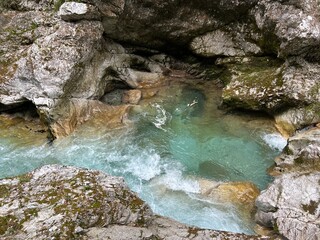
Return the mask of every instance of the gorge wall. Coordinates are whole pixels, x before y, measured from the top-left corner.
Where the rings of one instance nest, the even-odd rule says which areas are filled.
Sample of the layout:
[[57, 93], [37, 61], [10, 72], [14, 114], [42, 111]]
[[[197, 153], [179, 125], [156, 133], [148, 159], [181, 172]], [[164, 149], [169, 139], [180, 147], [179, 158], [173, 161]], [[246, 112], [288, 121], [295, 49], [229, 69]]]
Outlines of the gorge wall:
[[[24, 104], [31, 102], [36, 108], [41, 119], [48, 127], [51, 137], [56, 138], [68, 135], [80, 124], [95, 114], [107, 114], [110, 110], [108, 94], [118, 88], [129, 90], [133, 89], [144, 90], [165, 84], [167, 79], [182, 70], [207, 80], [215, 79], [223, 85], [222, 97], [224, 105], [234, 108], [266, 112], [274, 116], [279, 131], [290, 137], [286, 149], [277, 160], [273, 173], [281, 176], [266, 190], [277, 189], [278, 197], [262, 193], [257, 202], [258, 209], [257, 220], [262, 224], [276, 228], [284, 236], [290, 239], [306, 239], [311, 236], [319, 237], [320, 196], [318, 183], [320, 164], [319, 130], [315, 125], [320, 122], [320, 89], [319, 85], [320, 67], [320, 29], [319, 4], [317, 0], [221, 0], [217, 1], [201, 0], [196, 1], [120, 0], [84, 0], [79, 2], [39, 0], [6, 1], [1, 1], [0, 26], [0, 112], [13, 111]], [[312, 197], [297, 193], [291, 197], [296, 199], [295, 205], [283, 214], [282, 210], [293, 204], [282, 201], [288, 197], [282, 185], [284, 181], [310, 186]], [[121, 122], [126, 111], [121, 107], [121, 116], [116, 120]], [[303, 217], [289, 217], [302, 213]], [[309, 131], [299, 131], [309, 126]]]

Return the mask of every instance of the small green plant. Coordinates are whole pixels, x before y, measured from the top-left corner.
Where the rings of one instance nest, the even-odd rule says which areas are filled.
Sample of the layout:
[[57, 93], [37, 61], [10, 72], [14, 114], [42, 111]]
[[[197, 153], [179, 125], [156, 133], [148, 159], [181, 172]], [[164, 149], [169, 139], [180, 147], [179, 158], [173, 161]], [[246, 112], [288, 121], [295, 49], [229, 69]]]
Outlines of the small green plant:
[[57, 11], [60, 9], [61, 5], [67, 0], [57, 0], [54, 5], [54, 11], [58, 12]]

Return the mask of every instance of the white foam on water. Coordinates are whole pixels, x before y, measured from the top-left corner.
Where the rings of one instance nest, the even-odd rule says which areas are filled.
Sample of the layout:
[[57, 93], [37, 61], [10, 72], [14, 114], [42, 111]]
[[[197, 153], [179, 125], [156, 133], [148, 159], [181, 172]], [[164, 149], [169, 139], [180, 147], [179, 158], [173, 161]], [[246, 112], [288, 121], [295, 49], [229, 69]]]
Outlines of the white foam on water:
[[269, 134], [266, 134], [262, 136], [262, 138], [267, 145], [271, 148], [280, 151], [282, 151], [287, 144], [287, 141], [281, 134], [277, 133], [273, 133]]
[[157, 114], [153, 122], [154, 126], [166, 132], [167, 131], [164, 127], [169, 119], [170, 121], [170, 115], [162, 106], [157, 103], [151, 105], [156, 108]]
[[126, 166], [126, 172], [128, 172], [141, 179], [144, 180], [148, 181], [157, 176], [161, 174], [160, 156], [156, 153], [152, 153], [144, 152], [139, 156], [131, 157], [128, 162]]
[[158, 185], [163, 186], [167, 189], [175, 191], [182, 191], [186, 193], [199, 193], [200, 191], [200, 187], [198, 183], [198, 182], [191, 178], [188, 178], [182, 175], [182, 171], [178, 169], [170, 169], [172, 170], [167, 170], [165, 174], [162, 175], [154, 181], [153, 180], [152, 185]]

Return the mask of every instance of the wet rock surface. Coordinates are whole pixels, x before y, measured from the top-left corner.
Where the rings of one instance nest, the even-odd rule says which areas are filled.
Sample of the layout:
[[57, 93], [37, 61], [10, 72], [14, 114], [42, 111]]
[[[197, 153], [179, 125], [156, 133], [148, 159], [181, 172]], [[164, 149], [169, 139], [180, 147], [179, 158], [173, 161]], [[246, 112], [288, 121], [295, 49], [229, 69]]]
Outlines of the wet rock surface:
[[49, 239], [53, 238], [66, 239], [142, 239], [150, 238], [157, 239], [267, 239], [262, 237], [200, 229], [178, 223], [172, 220], [154, 215], [148, 205], [138, 198], [136, 194], [129, 190], [122, 178], [108, 176], [101, 172], [57, 165], [48, 165], [26, 174], [13, 178], [0, 180], [0, 236], [4, 239]]
[[[170, 60], [159, 51], [173, 52], [178, 55], [182, 52], [212, 61], [206, 69], [211, 79], [219, 78], [224, 87], [222, 95], [224, 104], [230, 107], [258, 111], [265, 111], [275, 116], [278, 127], [284, 135], [291, 137], [285, 152], [275, 161], [280, 171], [304, 171], [313, 167], [313, 171], [319, 171], [318, 166], [319, 152], [318, 129], [301, 132], [300, 130], [319, 123], [319, 110], [320, 92], [319, 83], [320, 37], [319, 6], [316, 0], [290, 0], [275, 1], [271, 0], [211, 1], [204, 0], [183, 2], [175, 0], [169, 2], [144, 0], [140, 1], [115, 0], [107, 1], [94, 0], [70, 2], [40, 0], [12, 1], [4, 1], [0, 2], [0, 112], [18, 109], [26, 103], [31, 103], [35, 106], [42, 121], [48, 128], [53, 137], [67, 136], [78, 126], [97, 114], [109, 119], [113, 123], [120, 124], [125, 118], [127, 106], [112, 107], [107, 104], [114, 103], [113, 95], [119, 103], [137, 104], [140, 98], [147, 98], [158, 93], [154, 88], [168, 84], [168, 76], [179, 63]], [[290, 239], [309, 238], [319, 234], [314, 227], [313, 214], [302, 212], [304, 217], [294, 221], [291, 216], [299, 213], [282, 211], [296, 204], [286, 200], [276, 213], [263, 209], [258, 200], [258, 207], [262, 209], [258, 215], [265, 214], [268, 220], [261, 218], [259, 222], [277, 228], [281, 234]], [[309, 176], [308, 172], [295, 177], [293, 173], [286, 173], [278, 178], [270, 189], [276, 193], [283, 182], [290, 184], [305, 184]], [[204, 79], [203, 74], [191, 69], [192, 74]], [[15, 226], [17, 216], [7, 221]], [[108, 94], [119, 89], [123, 90], [122, 94]], [[318, 184], [311, 185], [309, 189], [317, 190]], [[310, 204], [301, 199], [303, 205]], [[79, 227], [76, 232], [83, 231]], [[118, 231], [116, 226], [112, 231]]]
[[[248, 60], [255, 63], [250, 71], [241, 68], [249, 63], [244, 60], [234, 64], [218, 64], [225, 70], [222, 77], [226, 85], [223, 96], [225, 103], [233, 107], [272, 112], [276, 110], [306, 107], [318, 102], [319, 98], [317, 53], [316, 49], [320, 43], [318, 7], [315, 1], [284, 1], [278, 2], [265, 0], [227, 1], [207, 2], [209, 1], [181, 3], [177, 1], [164, 3], [157, 1], [143, 1], [138, 3], [124, 0], [108, 2], [100, 1], [70, 2], [63, 3], [59, 1], [53, 2], [44, 1], [36, 2], [32, 0], [2, 5], [9, 10], [3, 12], [0, 19], [4, 26], [0, 33], [1, 49], [0, 60], [2, 64], [0, 101], [7, 106], [30, 100], [41, 110], [48, 125], [55, 123], [59, 117], [50, 112], [62, 102], [74, 98], [99, 100], [106, 93], [122, 85], [122, 87], [143, 89], [162, 85], [168, 72], [168, 64], [152, 60], [153, 55], [159, 55], [157, 49], [177, 52], [188, 49], [193, 53], [205, 57], [238, 57], [274, 55], [273, 59], [269, 57], [269, 62], [276, 62], [276, 56], [284, 61], [272, 65], [259, 58]], [[110, 39], [137, 46], [135, 50], [130, 52]], [[305, 126], [308, 121], [300, 122]]]

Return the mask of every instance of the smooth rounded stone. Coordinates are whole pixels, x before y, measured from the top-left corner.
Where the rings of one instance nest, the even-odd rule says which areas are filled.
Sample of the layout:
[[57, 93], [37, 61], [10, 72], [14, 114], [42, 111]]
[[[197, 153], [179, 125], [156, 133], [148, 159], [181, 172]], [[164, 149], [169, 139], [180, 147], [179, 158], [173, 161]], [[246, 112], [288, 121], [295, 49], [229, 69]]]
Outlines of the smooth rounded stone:
[[89, 239], [93, 240], [112, 239], [182, 239], [270, 239], [267, 237], [263, 237], [212, 230], [201, 229], [179, 223], [173, 220], [155, 215], [147, 204], [142, 201], [138, 196], [129, 189], [122, 178], [109, 176], [99, 171], [83, 169], [69, 166], [53, 165], [47, 165], [28, 173], [14, 178], [0, 180], [0, 239], [37, 239], [41, 240], [57, 238], [62, 239]]
[[143, 89], [141, 90], [142, 94], [142, 99], [148, 99], [153, 97], [156, 96], [159, 91], [159, 89]]
[[288, 239], [310, 239], [315, 240], [320, 238], [319, 217], [320, 219], [320, 172], [314, 171], [316, 172], [299, 172], [283, 174], [275, 179], [274, 181], [266, 190], [262, 191], [256, 202], [257, 209], [256, 220], [258, 223], [268, 227], [272, 226], [280, 234]]
[[129, 91], [125, 91], [122, 96], [122, 102], [125, 104], [130, 104], [137, 105], [141, 99], [142, 95], [141, 91], [139, 90], [127, 90]]
[[129, 105], [122, 105], [116, 106], [108, 105], [96, 100], [76, 99], [71, 99], [70, 101], [65, 103], [55, 110], [57, 115], [61, 114], [60, 115], [61, 117], [50, 125], [51, 132], [55, 138], [59, 138], [64, 137], [68, 135], [74, 131], [78, 126], [90, 120], [94, 121], [96, 125], [98, 121], [99, 122], [103, 122], [104, 127], [110, 127], [110, 128], [123, 125], [126, 120], [129, 109]]
[[67, 21], [90, 20], [97, 20], [101, 18], [100, 12], [98, 10], [95, 6], [83, 3], [77, 2], [64, 2], [60, 7], [58, 12], [58, 16], [61, 17], [62, 20]]
[[121, 105], [122, 103], [122, 97], [125, 90], [121, 89], [117, 89], [107, 93], [99, 99], [102, 102], [106, 104], [113, 105]]
[[282, 154], [275, 159], [276, 164], [279, 171], [280, 169], [284, 170], [297, 169], [295, 170], [304, 169], [309, 169], [320, 170], [320, 128], [314, 126], [313, 128], [299, 132], [292, 137], [288, 138], [288, 143], [284, 150]]
[[130, 87], [135, 88], [142, 89], [158, 87], [163, 86], [169, 84], [167, 83], [168, 79], [161, 73], [153, 72], [144, 72], [131, 69], [128, 69], [128, 77], [126, 80], [126, 82]]
[[260, 192], [260, 191], [253, 183], [249, 182], [215, 182], [208, 180], [203, 179], [199, 180], [200, 192], [205, 196], [207, 196], [221, 202], [230, 202], [237, 205], [249, 205], [247, 206], [253, 205], [256, 199]]

